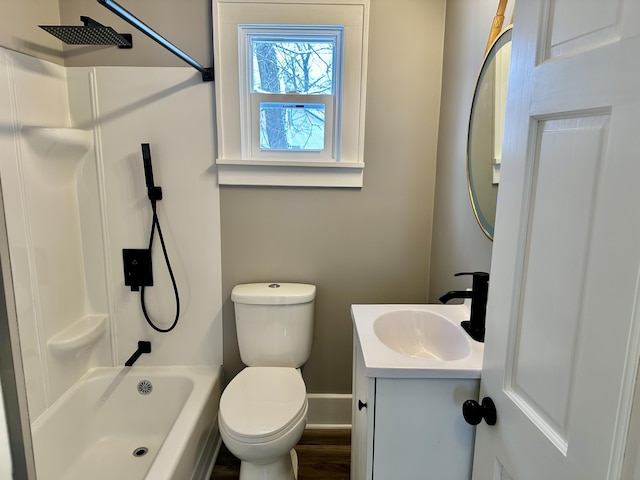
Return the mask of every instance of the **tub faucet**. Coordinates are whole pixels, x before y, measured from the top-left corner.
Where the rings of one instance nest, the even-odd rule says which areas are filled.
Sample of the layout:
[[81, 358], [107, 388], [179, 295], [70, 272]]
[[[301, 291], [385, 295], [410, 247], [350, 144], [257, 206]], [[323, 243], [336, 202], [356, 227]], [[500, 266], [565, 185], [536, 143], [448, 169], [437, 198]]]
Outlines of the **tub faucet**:
[[125, 363], [125, 366], [129, 367], [132, 366], [143, 353], [151, 353], [151, 342], [147, 341], [138, 341], [138, 348]]
[[489, 274], [485, 272], [464, 272], [460, 273], [456, 273], [455, 276], [466, 275], [473, 275], [472, 291], [451, 291], [446, 293], [439, 298], [440, 303], [446, 303], [450, 300], [456, 298], [471, 298], [471, 305], [470, 320], [461, 322], [463, 329], [475, 340], [479, 342], [484, 342], [485, 330], [486, 308], [488, 294]]

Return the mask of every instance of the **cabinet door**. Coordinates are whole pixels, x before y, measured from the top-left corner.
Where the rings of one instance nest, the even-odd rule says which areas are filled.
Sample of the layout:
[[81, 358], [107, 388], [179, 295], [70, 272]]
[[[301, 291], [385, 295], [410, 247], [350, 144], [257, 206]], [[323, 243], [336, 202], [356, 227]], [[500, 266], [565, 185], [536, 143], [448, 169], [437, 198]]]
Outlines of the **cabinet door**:
[[354, 330], [353, 369], [353, 379], [352, 390], [353, 394], [352, 409], [351, 465], [351, 480], [372, 480], [373, 432], [374, 409], [375, 395], [374, 397], [375, 380], [366, 376], [364, 361], [356, 332]]
[[477, 398], [479, 379], [407, 379], [377, 378], [376, 383], [375, 436], [375, 450], [372, 463], [375, 479], [413, 480], [417, 479], [432, 480], [462, 480], [471, 478], [472, 457], [475, 428], [465, 422], [460, 409], [465, 400]]

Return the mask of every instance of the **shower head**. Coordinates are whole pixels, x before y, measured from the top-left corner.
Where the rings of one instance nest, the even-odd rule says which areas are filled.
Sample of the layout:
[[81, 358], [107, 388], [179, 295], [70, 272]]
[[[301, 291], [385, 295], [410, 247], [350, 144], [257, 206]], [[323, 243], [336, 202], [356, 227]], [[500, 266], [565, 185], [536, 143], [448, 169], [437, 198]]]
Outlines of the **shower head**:
[[80, 26], [38, 25], [39, 27], [63, 41], [65, 43], [75, 45], [106, 45], [117, 46], [120, 48], [132, 48], [132, 38], [130, 34], [122, 34], [118, 33], [111, 27], [104, 26], [89, 17], [81, 16], [80, 18], [84, 25]]

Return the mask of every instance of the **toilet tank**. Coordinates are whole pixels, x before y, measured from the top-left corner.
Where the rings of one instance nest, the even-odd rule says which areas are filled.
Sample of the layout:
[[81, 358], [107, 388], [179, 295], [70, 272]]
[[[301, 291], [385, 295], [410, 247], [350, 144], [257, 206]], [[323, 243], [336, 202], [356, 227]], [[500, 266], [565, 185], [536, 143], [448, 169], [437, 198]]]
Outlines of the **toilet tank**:
[[298, 368], [308, 360], [311, 350], [313, 330], [313, 317], [316, 286], [308, 284], [286, 283], [254, 283], [234, 286], [231, 297], [234, 303], [237, 335], [241, 359], [246, 366], [281, 366]]

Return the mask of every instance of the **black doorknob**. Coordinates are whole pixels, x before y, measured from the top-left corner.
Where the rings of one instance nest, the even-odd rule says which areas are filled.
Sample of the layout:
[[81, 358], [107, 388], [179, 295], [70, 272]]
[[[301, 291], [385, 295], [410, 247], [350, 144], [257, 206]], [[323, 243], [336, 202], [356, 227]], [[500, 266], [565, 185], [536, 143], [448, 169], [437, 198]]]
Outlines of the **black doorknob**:
[[462, 407], [462, 410], [465, 421], [471, 425], [477, 425], [484, 419], [488, 425], [495, 425], [497, 418], [496, 408], [494, 403], [490, 397], [484, 397], [481, 404], [479, 404], [474, 400], [469, 400], [465, 401]]
[[358, 400], [358, 410], [362, 410], [362, 408], [366, 408], [367, 407], [367, 403], [364, 403], [360, 400]]

